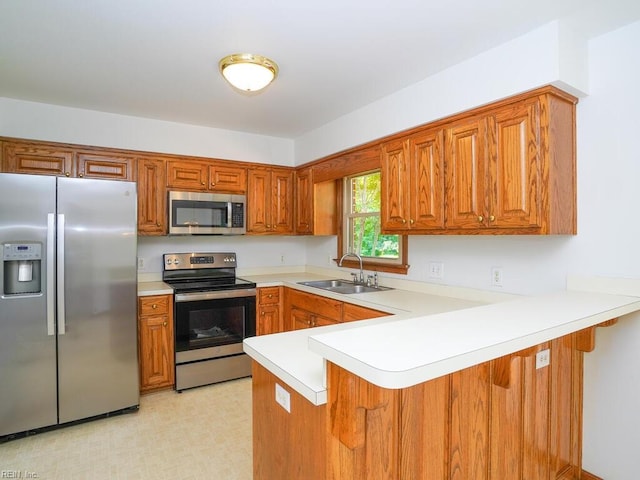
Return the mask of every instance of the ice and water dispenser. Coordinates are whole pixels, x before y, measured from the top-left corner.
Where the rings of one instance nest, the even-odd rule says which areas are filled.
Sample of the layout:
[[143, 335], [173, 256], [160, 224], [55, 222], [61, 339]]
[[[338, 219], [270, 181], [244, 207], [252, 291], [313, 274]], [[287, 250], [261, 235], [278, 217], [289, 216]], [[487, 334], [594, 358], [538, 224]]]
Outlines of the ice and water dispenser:
[[8, 243], [3, 245], [3, 274], [4, 296], [13, 295], [38, 294], [42, 291], [41, 273], [42, 253], [42, 245], [39, 243]]

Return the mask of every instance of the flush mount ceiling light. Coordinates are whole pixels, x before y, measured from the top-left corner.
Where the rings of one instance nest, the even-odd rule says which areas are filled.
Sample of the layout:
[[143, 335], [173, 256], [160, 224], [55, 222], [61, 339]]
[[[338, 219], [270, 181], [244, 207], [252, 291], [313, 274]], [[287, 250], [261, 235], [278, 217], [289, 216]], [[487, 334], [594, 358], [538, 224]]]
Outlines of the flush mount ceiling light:
[[263, 56], [243, 53], [244, 54], [234, 54], [226, 56], [219, 61], [219, 68], [221, 73], [228, 82], [234, 87], [240, 90], [248, 92], [256, 92], [268, 86], [276, 77], [278, 73], [278, 67], [276, 63], [269, 59]]

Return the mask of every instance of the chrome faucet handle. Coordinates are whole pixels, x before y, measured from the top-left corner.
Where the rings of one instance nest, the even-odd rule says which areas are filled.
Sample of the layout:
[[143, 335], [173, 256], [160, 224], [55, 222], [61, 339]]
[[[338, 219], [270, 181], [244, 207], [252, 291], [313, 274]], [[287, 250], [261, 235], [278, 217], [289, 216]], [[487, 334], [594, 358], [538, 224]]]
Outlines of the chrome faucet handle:
[[351, 275], [353, 278], [354, 285], [355, 284], [359, 283], [358, 282], [358, 274], [356, 273], [351, 273]]
[[369, 287], [373, 286], [372, 285], [372, 280], [374, 277], [375, 276], [370, 274], [368, 275], [367, 276], [367, 280], [366, 285]]

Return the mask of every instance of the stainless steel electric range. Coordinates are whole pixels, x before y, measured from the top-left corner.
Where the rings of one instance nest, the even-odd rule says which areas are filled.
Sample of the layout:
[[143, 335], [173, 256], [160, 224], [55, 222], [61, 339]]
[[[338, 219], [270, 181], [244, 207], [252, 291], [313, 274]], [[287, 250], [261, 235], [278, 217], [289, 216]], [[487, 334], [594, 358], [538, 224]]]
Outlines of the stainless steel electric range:
[[251, 360], [243, 351], [242, 343], [244, 338], [256, 335], [256, 284], [236, 277], [237, 254], [228, 252], [209, 252], [205, 253], [176, 253], [163, 255], [163, 281], [174, 289], [175, 359], [176, 390], [180, 392], [185, 389], [243, 377], [251, 376]]

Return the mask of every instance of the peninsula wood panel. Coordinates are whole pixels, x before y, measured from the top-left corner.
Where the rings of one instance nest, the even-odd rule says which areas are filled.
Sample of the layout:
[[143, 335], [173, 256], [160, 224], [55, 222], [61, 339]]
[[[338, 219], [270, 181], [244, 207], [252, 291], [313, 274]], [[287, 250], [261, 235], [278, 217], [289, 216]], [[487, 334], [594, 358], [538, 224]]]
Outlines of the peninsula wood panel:
[[[276, 480], [285, 479], [324, 480], [326, 476], [326, 405], [315, 406], [290, 387], [254, 361], [252, 370], [253, 420], [253, 480]], [[275, 401], [275, 387], [277, 383], [290, 394], [290, 413]]]

